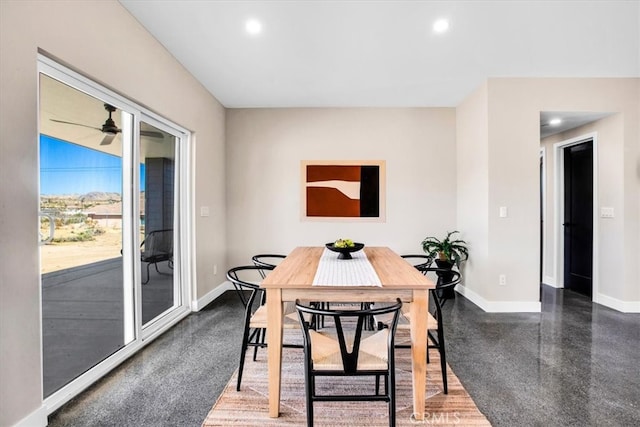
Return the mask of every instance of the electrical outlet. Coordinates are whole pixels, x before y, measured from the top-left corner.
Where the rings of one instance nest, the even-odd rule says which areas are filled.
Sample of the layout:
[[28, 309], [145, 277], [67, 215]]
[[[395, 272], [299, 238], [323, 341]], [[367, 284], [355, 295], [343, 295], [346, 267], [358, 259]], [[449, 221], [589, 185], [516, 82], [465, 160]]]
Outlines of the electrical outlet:
[[217, 264], [214, 264], [213, 269], [213, 274], [216, 275], [217, 275]]
[[615, 214], [614, 213], [614, 208], [612, 207], [601, 207], [600, 212], [601, 210], [600, 214], [601, 218], [614, 218]]
[[501, 286], [505, 286], [507, 282], [506, 280], [506, 276], [505, 274], [501, 274], [500, 276], [499, 274], [499, 285]]

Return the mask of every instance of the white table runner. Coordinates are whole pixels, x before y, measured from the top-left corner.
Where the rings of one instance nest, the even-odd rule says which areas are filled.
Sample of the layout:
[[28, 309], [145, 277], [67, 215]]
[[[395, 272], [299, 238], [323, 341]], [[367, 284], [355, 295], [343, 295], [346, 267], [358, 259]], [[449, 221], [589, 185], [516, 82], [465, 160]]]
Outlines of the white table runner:
[[329, 250], [325, 248], [321, 257], [319, 263], [312, 285], [325, 286], [382, 286], [380, 279], [374, 269], [363, 250], [351, 253], [352, 259], [348, 260], [338, 259], [338, 253]]

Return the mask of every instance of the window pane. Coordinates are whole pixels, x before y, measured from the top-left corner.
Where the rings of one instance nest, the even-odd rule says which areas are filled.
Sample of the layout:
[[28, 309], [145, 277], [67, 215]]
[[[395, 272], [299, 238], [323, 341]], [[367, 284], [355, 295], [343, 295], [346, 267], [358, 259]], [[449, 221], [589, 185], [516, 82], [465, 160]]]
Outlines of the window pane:
[[176, 138], [145, 122], [141, 122], [140, 149], [140, 234], [143, 244], [141, 248], [142, 306], [142, 319], [144, 326], [172, 308], [180, 304], [177, 288], [174, 283], [174, 256], [175, 166]]
[[102, 131], [102, 126], [111, 115], [115, 128], [119, 129], [121, 113], [99, 100], [45, 75], [41, 75], [40, 171], [41, 257], [43, 335], [43, 380], [45, 398], [125, 346], [124, 325], [122, 242], [122, 142], [120, 133], [108, 134]]

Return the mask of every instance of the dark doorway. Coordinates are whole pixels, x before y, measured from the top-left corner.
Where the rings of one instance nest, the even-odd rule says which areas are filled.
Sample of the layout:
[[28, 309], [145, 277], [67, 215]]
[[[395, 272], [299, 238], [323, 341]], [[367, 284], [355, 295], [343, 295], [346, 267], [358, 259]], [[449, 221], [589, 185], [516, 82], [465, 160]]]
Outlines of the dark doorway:
[[590, 140], [582, 143], [564, 148], [564, 287], [592, 298], [593, 228], [593, 141]]

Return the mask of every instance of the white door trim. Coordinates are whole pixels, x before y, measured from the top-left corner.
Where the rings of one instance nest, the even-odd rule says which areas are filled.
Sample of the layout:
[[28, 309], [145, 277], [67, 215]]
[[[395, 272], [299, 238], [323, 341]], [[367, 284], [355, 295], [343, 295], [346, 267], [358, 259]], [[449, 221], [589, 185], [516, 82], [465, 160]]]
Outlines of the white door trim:
[[564, 148], [593, 140], [593, 243], [592, 282], [592, 298], [593, 302], [598, 302], [599, 288], [598, 272], [599, 261], [598, 198], [598, 155], [597, 132], [592, 132], [553, 144], [554, 156], [554, 241], [553, 273], [557, 287], [564, 288], [564, 234], [562, 224], [564, 216]]
[[547, 168], [546, 147], [540, 147], [539, 152], [539, 158], [542, 163], [542, 169], [541, 173], [542, 175], [540, 184], [541, 188], [540, 191], [541, 207], [540, 207], [542, 215], [541, 219], [543, 226], [541, 232], [541, 242], [542, 240], [541, 257], [540, 261], [542, 268], [542, 275], [541, 279], [544, 284], [545, 280], [547, 267], [544, 261], [546, 256], [546, 252], [545, 248], [547, 240], [547, 205], [546, 201], [547, 193], [546, 186], [547, 188]]

